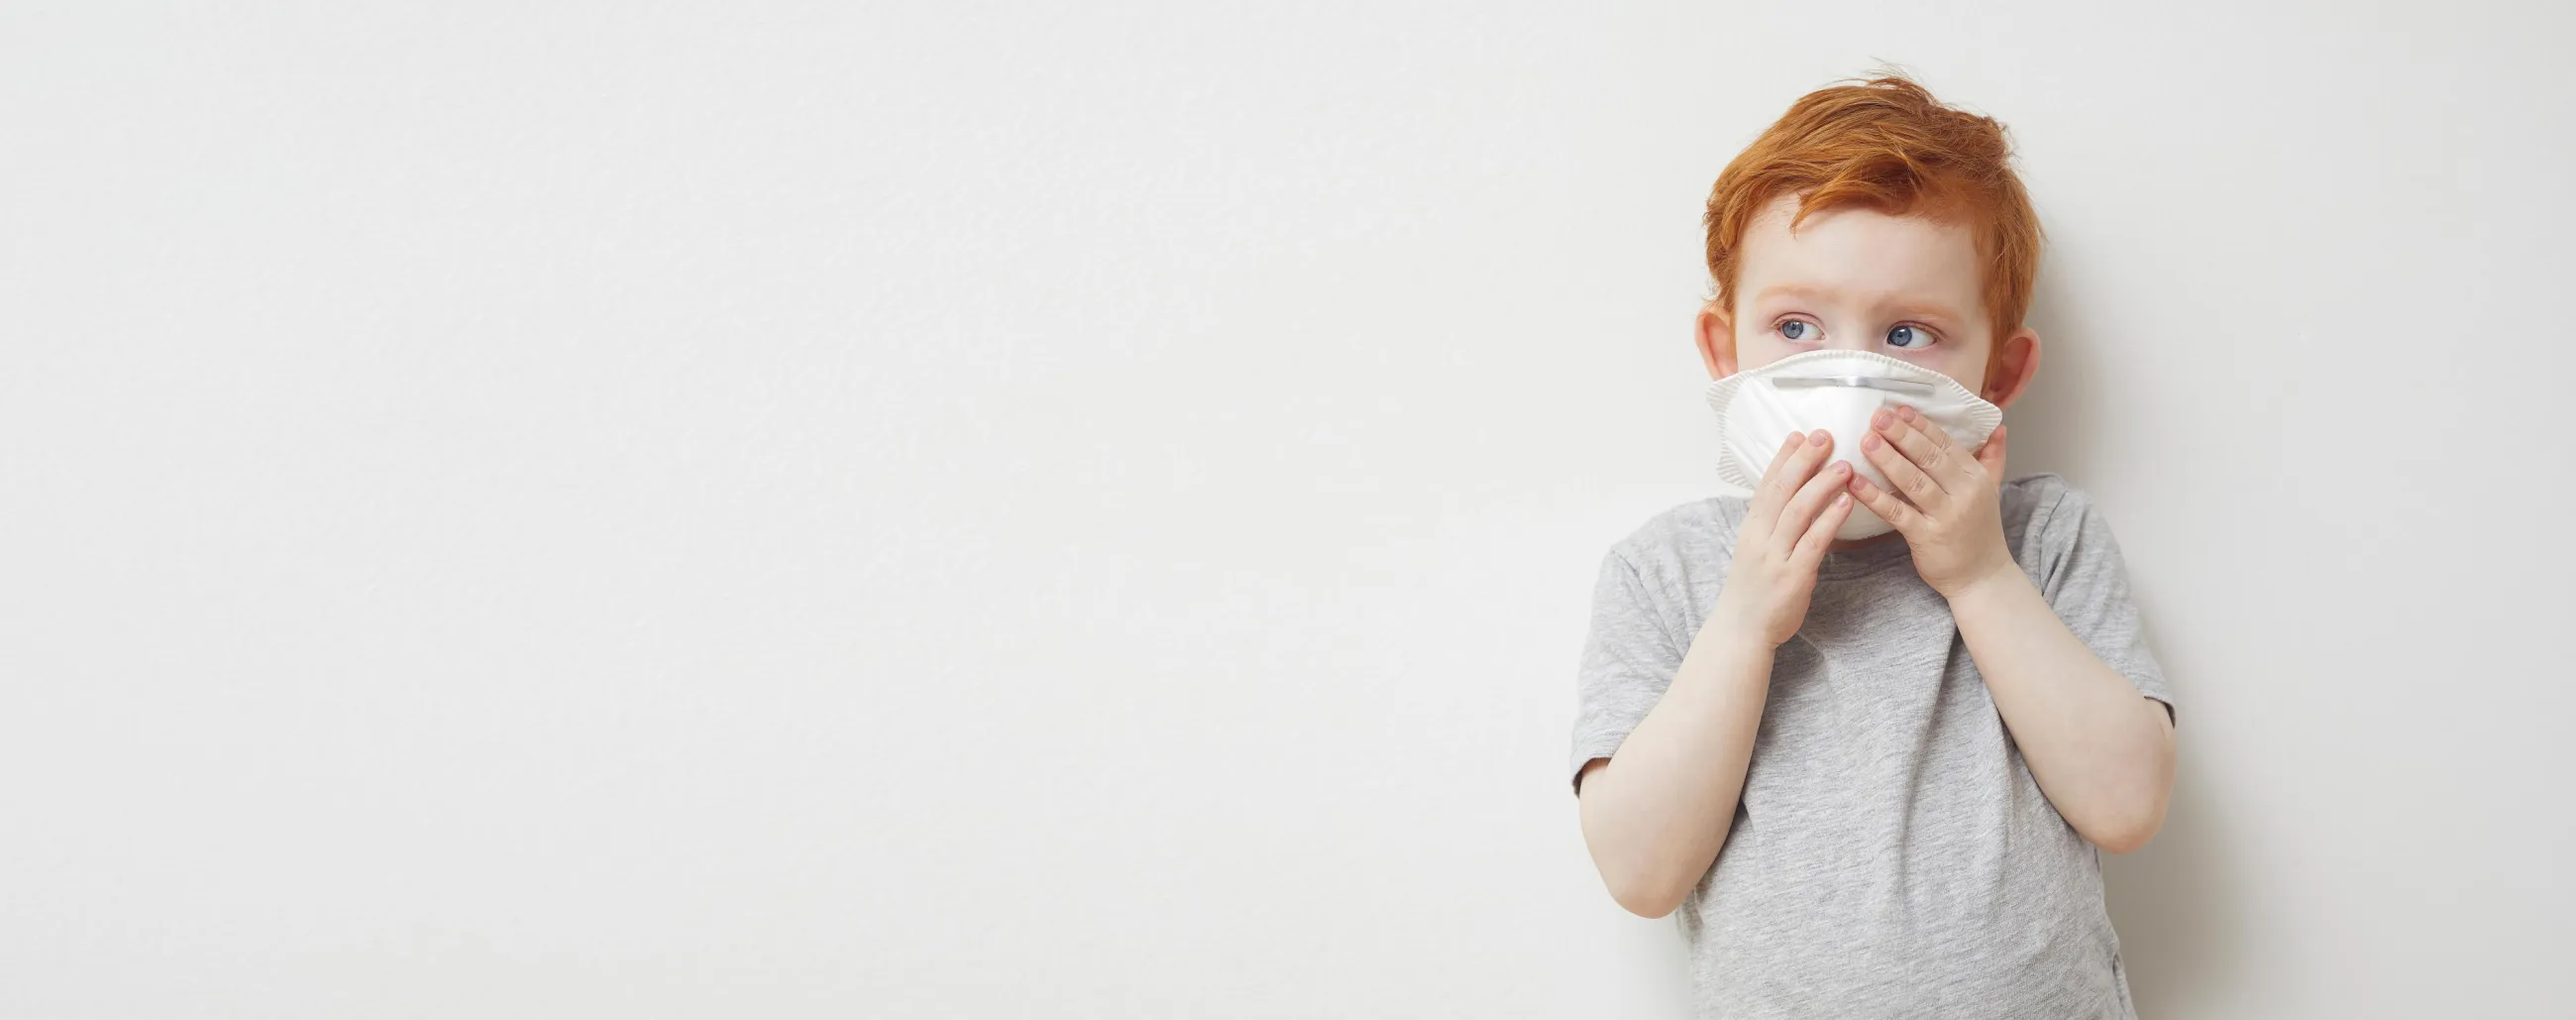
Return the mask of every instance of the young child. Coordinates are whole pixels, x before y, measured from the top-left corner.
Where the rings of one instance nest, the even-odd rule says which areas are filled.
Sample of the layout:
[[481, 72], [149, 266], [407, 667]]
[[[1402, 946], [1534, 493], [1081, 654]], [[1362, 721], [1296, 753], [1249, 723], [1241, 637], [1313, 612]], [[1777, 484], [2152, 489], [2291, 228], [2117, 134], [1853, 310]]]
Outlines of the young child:
[[[1699, 1013], [1723, 1017], [2133, 1018], [2118, 942], [2105, 911], [2097, 848], [2123, 853], [2141, 847], [2161, 825], [2175, 770], [2170, 693], [2142, 637], [2112, 532], [2087, 498], [2053, 474], [2004, 479], [2005, 431], [1972, 450], [1897, 398], [1843, 445], [1822, 427], [1788, 434], [1749, 497], [1720, 496], [1670, 508], [1615, 544], [1601, 563], [1580, 671], [1571, 761], [1584, 838], [1612, 897], [1640, 916], [1674, 914], [1689, 945]], [[1719, 175], [1706, 207], [1706, 254], [1716, 296], [1697, 313], [1697, 347], [1713, 379], [1819, 349], [1877, 352], [1948, 377], [1997, 407], [2021, 395], [2039, 364], [2040, 337], [2025, 324], [2042, 236], [1998, 122], [1945, 107], [1914, 82], [1893, 75], [1807, 94]], [[1895, 530], [1858, 541], [1835, 537], [1863, 506]], [[1871, 464], [1889, 483], [1873, 484], [1851, 462]]]

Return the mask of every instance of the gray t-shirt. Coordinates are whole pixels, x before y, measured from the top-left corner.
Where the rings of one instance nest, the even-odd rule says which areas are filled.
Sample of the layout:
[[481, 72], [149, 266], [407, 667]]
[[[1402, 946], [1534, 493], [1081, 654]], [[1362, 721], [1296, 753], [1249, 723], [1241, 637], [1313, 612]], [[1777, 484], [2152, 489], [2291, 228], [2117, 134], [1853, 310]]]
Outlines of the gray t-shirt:
[[[1713, 866], [1674, 914], [1689, 945], [1698, 1015], [1714, 1017], [1831, 1017], [2134, 1018], [2117, 939], [2105, 910], [2097, 851], [2054, 810], [2030, 774], [1940, 596], [1919, 578], [1901, 538], [1827, 555], [1801, 631], [1777, 649], [1769, 692], [1733, 826]], [[1611, 755], [1660, 698], [1723, 586], [1745, 501], [1720, 496], [1668, 509], [1614, 545], [1602, 563], [1579, 673], [1571, 768]], [[2005, 534], [2017, 560], [2072, 632], [2148, 697], [2172, 704], [2165, 680], [2144, 642], [2111, 530], [2086, 497], [2051, 473], [2009, 480], [2001, 498]]]

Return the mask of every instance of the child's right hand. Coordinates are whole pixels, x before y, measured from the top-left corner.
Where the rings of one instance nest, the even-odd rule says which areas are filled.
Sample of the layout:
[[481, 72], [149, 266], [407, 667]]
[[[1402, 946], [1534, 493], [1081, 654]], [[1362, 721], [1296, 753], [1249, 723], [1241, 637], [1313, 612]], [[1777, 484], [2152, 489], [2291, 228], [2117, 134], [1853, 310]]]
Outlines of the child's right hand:
[[1796, 634], [1808, 609], [1819, 563], [1853, 506], [1846, 488], [1852, 470], [1848, 462], [1836, 461], [1819, 469], [1832, 454], [1832, 436], [1822, 429], [1809, 434], [1792, 433], [1766, 470], [1754, 494], [1736, 542], [1730, 570], [1707, 624], [1730, 628], [1747, 640], [1762, 640], [1772, 649]]

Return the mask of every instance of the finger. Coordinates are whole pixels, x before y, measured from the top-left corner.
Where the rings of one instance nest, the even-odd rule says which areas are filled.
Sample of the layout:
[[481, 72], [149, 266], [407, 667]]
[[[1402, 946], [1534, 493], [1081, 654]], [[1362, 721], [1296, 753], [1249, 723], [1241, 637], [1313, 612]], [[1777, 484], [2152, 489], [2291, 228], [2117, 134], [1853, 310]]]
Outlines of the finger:
[[1985, 470], [1989, 478], [1999, 485], [2005, 476], [2006, 451], [2005, 428], [1999, 425], [1986, 442], [1978, 451], [1976, 456], [1979, 463]]
[[[1961, 473], [1966, 459], [1952, 444], [1946, 432], [1924, 419], [1910, 407], [1901, 406], [1893, 410], [1882, 410], [1873, 421], [1886, 421], [1878, 430], [1943, 491], [1961, 488], [1968, 477]], [[1933, 433], [1940, 434], [1936, 442]]]
[[1819, 469], [1800, 488], [1773, 523], [1771, 534], [1785, 545], [1794, 546], [1820, 512], [1842, 488], [1852, 473], [1852, 467], [1845, 461], [1835, 460]]
[[1780, 472], [1781, 467], [1806, 440], [1803, 433], [1793, 431], [1785, 439], [1759, 478], [1747, 511], [1748, 522], [1755, 520], [1767, 520], [1764, 516], [1774, 504], [1769, 499], [1772, 479]]
[[1872, 483], [1864, 477], [1855, 475], [1850, 481], [1848, 488], [1858, 501], [1901, 533], [1911, 537], [1922, 519], [1921, 512], [1888, 490]]
[[1779, 466], [1788, 459], [1799, 446], [1806, 441], [1806, 436], [1800, 432], [1793, 431], [1786, 437], [1770, 463], [1766, 467], [1764, 473], [1765, 477], [1779, 470]]
[[1955, 445], [1953, 440], [1944, 429], [1939, 428], [1913, 406], [1901, 404], [1892, 409], [1896, 416], [1924, 433], [1926, 438], [1937, 448], [1948, 449]]
[[[1812, 572], [1828, 550], [1838, 531], [1856, 506], [1852, 493], [1847, 490], [1837, 492], [1834, 498], [1809, 526], [1793, 551], [1791, 561], [1793, 568], [1801, 572]], [[1849, 480], [1866, 484], [1866, 480], [1854, 475]]]
[[1893, 445], [1878, 431], [1873, 430], [1862, 443], [1864, 454], [1890, 482], [1893, 488], [1918, 508], [1931, 509], [1946, 499], [1945, 491]]
[[1775, 527], [1781, 508], [1798, 489], [1808, 481], [1829, 450], [1832, 438], [1828, 431], [1820, 429], [1807, 434], [1794, 445], [1784, 447], [1783, 453], [1766, 473], [1757, 492], [1753, 506], [1748, 509], [1749, 520], [1758, 514], [1765, 527], [1756, 533], [1765, 534]]

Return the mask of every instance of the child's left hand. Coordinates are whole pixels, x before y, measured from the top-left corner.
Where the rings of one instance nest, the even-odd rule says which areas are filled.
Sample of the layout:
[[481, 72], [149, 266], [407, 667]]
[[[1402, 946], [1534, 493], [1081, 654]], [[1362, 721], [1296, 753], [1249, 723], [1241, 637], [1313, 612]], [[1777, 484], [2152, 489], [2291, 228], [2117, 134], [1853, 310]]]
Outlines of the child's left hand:
[[1880, 410], [1872, 419], [1872, 431], [1861, 443], [1863, 454], [1886, 476], [1897, 491], [1889, 492], [1855, 473], [1848, 485], [1855, 498], [1896, 528], [1909, 543], [1917, 571], [1926, 582], [1948, 599], [1984, 581], [2020, 571], [2005, 542], [2000, 515], [2000, 491], [2005, 455], [2005, 430], [1999, 426], [1983, 447], [1971, 455], [1939, 427], [1931, 424], [1908, 406]]

